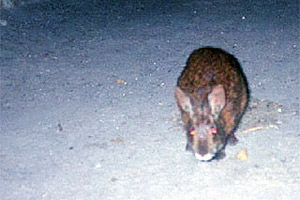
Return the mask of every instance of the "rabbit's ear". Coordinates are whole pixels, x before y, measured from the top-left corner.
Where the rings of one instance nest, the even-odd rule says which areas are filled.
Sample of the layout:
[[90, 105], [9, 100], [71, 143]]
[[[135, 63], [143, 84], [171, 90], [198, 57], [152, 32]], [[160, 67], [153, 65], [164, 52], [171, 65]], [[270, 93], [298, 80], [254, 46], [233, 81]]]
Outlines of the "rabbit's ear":
[[190, 113], [191, 113], [192, 110], [192, 106], [190, 97], [186, 94], [178, 87], [176, 87], [175, 92], [175, 97], [177, 101], [178, 106], [184, 111]]
[[218, 117], [220, 113], [224, 107], [226, 103], [226, 97], [224, 87], [222, 85], [218, 85], [213, 87], [211, 92], [208, 96], [208, 101], [212, 111], [214, 118], [218, 118]]

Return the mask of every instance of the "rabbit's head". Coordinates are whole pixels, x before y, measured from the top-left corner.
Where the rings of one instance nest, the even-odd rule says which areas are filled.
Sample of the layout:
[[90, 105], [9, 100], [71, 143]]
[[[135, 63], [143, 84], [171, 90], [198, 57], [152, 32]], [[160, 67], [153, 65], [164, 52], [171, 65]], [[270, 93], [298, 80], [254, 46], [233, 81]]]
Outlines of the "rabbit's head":
[[226, 136], [222, 127], [222, 123], [220, 119], [220, 115], [226, 103], [226, 96], [224, 88], [222, 85], [216, 85], [211, 87], [205, 88], [201, 88], [192, 94], [184, 91], [177, 86], [175, 90], [175, 95], [177, 102], [178, 106], [181, 111], [187, 134], [187, 150], [191, 150], [194, 154], [197, 159], [203, 161], [209, 161], [220, 156], [226, 142]]

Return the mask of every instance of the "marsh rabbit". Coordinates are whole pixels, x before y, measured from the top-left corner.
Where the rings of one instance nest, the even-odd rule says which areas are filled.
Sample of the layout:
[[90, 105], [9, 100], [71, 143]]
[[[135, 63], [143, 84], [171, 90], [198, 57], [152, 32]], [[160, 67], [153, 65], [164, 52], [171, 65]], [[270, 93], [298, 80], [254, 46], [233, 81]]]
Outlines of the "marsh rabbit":
[[220, 159], [225, 157], [225, 147], [227, 143], [234, 144], [238, 141], [233, 134], [243, 114], [248, 103], [249, 93], [246, 78], [237, 59], [232, 55], [219, 48], [205, 47], [194, 51], [187, 60], [186, 66], [179, 77], [175, 91], [175, 96], [181, 115], [187, 135], [187, 142], [186, 149], [191, 150], [197, 159], [203, 161], [210, 161], [215, 158]]

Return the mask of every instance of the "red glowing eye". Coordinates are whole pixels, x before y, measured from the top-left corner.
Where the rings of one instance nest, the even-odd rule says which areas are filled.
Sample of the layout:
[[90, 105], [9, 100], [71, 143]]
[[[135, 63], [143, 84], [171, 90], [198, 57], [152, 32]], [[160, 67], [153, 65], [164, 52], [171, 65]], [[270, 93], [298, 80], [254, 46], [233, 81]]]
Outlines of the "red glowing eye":
[[217, 134], [217, 128], [216, 127], [212, 127], [211, 130], [212, 134], [215, 135]]
[[190, 135], [195, 135], [196, 132], [194, 128], [193, 128], [189, 130]]

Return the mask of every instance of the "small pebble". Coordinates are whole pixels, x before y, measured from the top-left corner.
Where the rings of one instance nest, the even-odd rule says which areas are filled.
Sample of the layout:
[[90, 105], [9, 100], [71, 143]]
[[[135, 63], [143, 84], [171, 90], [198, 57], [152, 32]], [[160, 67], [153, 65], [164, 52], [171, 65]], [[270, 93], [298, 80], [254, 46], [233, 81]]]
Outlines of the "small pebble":
[[5, 20], [0, 19], [0, 25], [3, 26], [7, 26], [7, 21]]
[[99, 163], [98, 162], [95, 166], [96, 169], [98, 169], [102, 167], [103, 166]]

